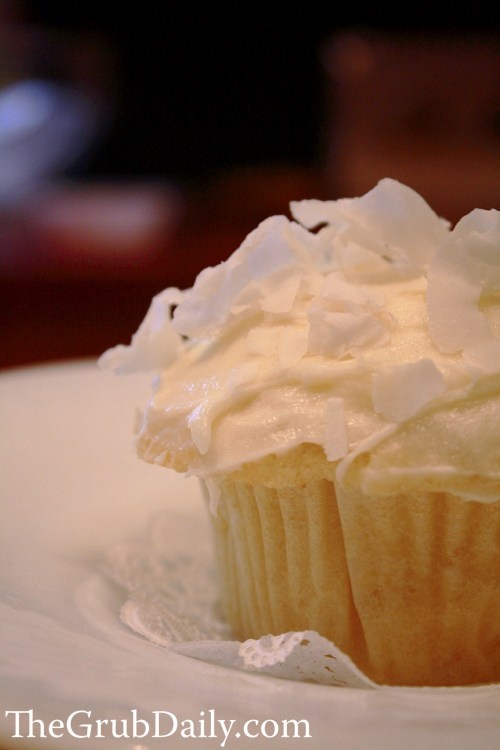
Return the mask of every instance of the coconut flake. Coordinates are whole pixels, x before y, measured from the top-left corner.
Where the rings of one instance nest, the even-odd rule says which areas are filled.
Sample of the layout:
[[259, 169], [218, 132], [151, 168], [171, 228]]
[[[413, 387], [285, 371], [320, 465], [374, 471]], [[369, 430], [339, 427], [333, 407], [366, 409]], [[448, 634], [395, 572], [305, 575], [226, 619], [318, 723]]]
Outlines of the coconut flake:
[[265, 307], [289, 308], [293, 297], [293, 282], [285, 286], [275, 298], [271, 293], [272, 288], [276, 292], [276, 282], [281, 281], [305, 263], [311, 263], [310, 255], [305, 247], [300, 244], [296, 232], [290, 241], [290, 222], [285, 216], [274, 216], [262, 222], [254, 231], [250, 233], [240, 247], [228, 259], [217, 266], [205, 269], [198, 276], [193, 287], [186, 295], [183, 302], [175, 311], [173, 324], [178, 333], [194, 338], [215, 336], [233, 320], [257, 311], [262, 300]]
[[308, 327], [299, 329], [289, 326], [285, 326], [280, 333], [278, 343], [278, 356], [279, 362], [282, 367], [288, 367], [297, 364], [307, 351], [308, 341]]
[[371, 314], [358, 309], [342, 312], [330, 312], [317, 302], [310, 307], [308, 314], [310, 325], [308, 340], [308, 353], [336, 357], [340, 358], [349, 355], [353, 355], [360, 350], [368, 346], [380, 346], [388, 340], [388, 333], [386, 327]]
[[375, 373], [373, 377], [372, 394], [372, 399], [375, 411], [390, 422], [400, 422], [415, 415], [426, 405], [445, 391], [446, 387], [444, 377], [431, 359], [421, 359], [419, 361], [386, 367]]
[[336, 300], [349, 303], [350, 308], [354, 304], [362, 306], [367, 311], [380, 310], [384, 304], [385, 300], [385, 296], [383, 292], [377, 289], [371, 289], [350, 283], [340, 272], [333, 272], [325, 277], [323, 285], [321, 289], [320, 296], [326, 299], [332, 300]]
[[249, 361], [236, 366], [229, 371], [223, 384], [215, 376], [205, 384], [205, 398], [198, 403], [189, 414], [187, 421], [193, 442], [201, 455], [205, 455], [209, 451], [212, 440], [212, 426], [214, 421], [232, 400], [235, 396], [246, 395], [249, 391], [249, 385], [256, 382], [258, 375], [258, 366], [256, 362]]
[[331, 232], [322, 232], [314, 233], [309, 231], [303, 226], [295, 221], [291, 221], [287, 229], [285, 230], [290, 243], [296, 252], [297, 256], [301, 258], [304, 265], [309, 265], [318, 271], [322, 274], [338, 268], [338, 264], [335, 258], [330, 237]]
[[489, 372], [500, 371], [500, 340], [494, 333], [486, 318], [479, 308], [481, 296], [500, 289], [500, 211], [476, 209], [461, 220], [437, 252], [429, 268], [427, 299], [430, 335], [439, 350], [449, 354], [460, 353], [467, 362]]
[[[438, 216], [418, 193], [395, 180], [387, 178], [382, 180], [371, 190], [361, 197], [334, 201], [300, 201], [291, 204], [292, 215], [307, 227], [312, 228], [325, 223], [334, 228], [335, 232], [328, 231], [336, 253], [340, 250], [342, 264], [346, 263], [344, 249], [352, 244], [374, 253], [387, 261], [394, 274], [401, 276], [415, 275], [424, 271], [435, 250], [444, 241], [450, 225]], [[366, 281], [374, 280], [372, 268], [368, 265]], [[374, 274], [380, 276], [380, 266]]]
[[272, 284], [270, 289], [265, 289], [260, 305], [261, 309], [265, 312], [269, 312], [275, 314], [283, 314], [291, 312], [295, 300], [302, 280], [298, 274], [288, 274], [281, 280], [277, 279], [275, 283]]
[[347, 453], [348, 449], [348, 441], [343, 399], [331, 397], [325, 403], [325, 450], [328, 461], [334, 461], [344, 457]]
[[147, 313], [137, 331], [132, 337], [130, 345], [119, 345], [108, 350], [102, 354], [98, 361], [100, 367], [120, 374], [163, 369], [170, 365], [177, 357], [182, 349], [182, 339], [174, 329], [171, 320], [173, 306], [181, 304], [184, 296], [180, 290], [172, 287], [165, 290], [153, 298]]
[[384, 178], [374, 188], [358, 199], [341, 199], [340, 204], [345, 215], [353, 219], [359, 217], [359, 224], [373, 236], [380, 237], [383, 244], [390, 248], [396, 249], [398, 254], [422, 267], [427, 265], [435, 250], [447, 235], [449, 224], [438, 216], [418, 193], [407, 186], [392, 179]]
[[352, 282], [360, 282], [385, 283], [390, 282], [394, 275], [394, 268], [392, 263], [387, 259], [353, 241], [348, 241], [345, 246], [337, 242], [336, 249], [336, 256], [341, 269], [347, 279]]
[[187, 421], [193, 442], [201, 455], [206, 454], [210, 448], [211, 440], [211, 435], [212, 419], [210, 406], [206, 402], [201, 402], [196, 406], [188, 416]]

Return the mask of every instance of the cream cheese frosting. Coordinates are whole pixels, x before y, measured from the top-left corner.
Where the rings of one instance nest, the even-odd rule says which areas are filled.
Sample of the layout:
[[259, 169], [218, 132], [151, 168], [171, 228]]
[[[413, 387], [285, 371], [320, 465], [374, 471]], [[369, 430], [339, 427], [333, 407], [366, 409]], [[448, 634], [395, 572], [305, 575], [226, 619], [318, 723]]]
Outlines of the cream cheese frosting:
[[370, 493], [398, 492], [404, 485], [453, 490], [467, 498], [493, 502], [500, 497], [500, 211], [475, 209], [453, 228], [435, 213], [415, 191], [391, 179], [383, 179], [363, 197], [330, 201], [307, 200], [291, 203], [291, 217], [272, 216], [258, 226], [226, 261], [201, 272], [190, 290], [167, 289], [155, 297], [144, 320], [129, 346], [118, 345], [101, 356], [100, 366], [119, 372], [157, 370], [153, 395], [138, 428], [137, 440], [143, 458], [212, 480], [271, 455], [284, 455], [305, 443], [321, 447], [338, 480], [348, 482], [354, 475]]

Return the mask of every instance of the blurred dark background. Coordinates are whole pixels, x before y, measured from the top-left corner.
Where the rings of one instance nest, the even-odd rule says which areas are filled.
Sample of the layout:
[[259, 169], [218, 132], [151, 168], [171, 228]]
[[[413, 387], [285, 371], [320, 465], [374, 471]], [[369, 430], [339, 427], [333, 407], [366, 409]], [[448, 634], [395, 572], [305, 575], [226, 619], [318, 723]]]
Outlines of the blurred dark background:
[[498, 12], [477, 3], [439, 18], [405, 9], [404, 19], [378, 9], [303, 9], [297, 15], [229, 10], [174, 10], [170, 4], [144, 3], [126, 8], [120, 6], [0, 0], [0, 322], [2, 333], [0, 368], [93, 355], [120, 341], [128, 341], [143, 316], [152, 295], [168, 285], [191, 286], [197, 272], [226, 258], [257, 223], [272, 213], [287, 213], [289, 201], [308, 197], [331, 198], [363, 194], [384, 176], [393, 176], [420, 191], [434, 208], [453, 222], [473, 207], [498, 207], [500, 190], [500, 54]]

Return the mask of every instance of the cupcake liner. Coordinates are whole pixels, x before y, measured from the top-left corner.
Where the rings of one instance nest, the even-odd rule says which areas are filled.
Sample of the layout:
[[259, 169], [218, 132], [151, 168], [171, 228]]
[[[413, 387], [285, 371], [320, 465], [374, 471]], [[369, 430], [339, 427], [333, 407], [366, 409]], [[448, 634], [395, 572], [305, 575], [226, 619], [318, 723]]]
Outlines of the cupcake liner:
[[212, 518], [221, 584], [221, 597], [224, 610], [236, 637], [243, 640], [269, 634], [313, 629], [332, 639], [340, 649], [356, 656], [356, 663], [363, 669], [366, 657], [360, 624], [352, 596], [341, 528], [333, 483], [325, 480], [308, 484], [306, 488], [289, 488], [277, 489], [240, 483], [223, 483], [217, 514]]
[[326, 479], [297, 488], [271, 488], [236, 482], [222, 484], [218, 513], [212, 518], [221, 582], [221, 597], [224, 610], [235, 636], [242, 640], [293, 631], [313, 630], [329, 639], [375, 682], [389, 685], [428, 686], [463, 685], [496, 682], [500, 676], [500, 506], [464, 500], [445, 493], [425, 493], [371, 497], [360, 492], [338, 488]]
[[458, 685], [495, 682], [500, 678], [500, 506], [470, 501], [442, 492], [369, 497], [358, 491], [348, 491], [338, 488], [337, 495], [347, 554], [347, 560], [354, 599], [362, 624], [370, 659], [369, 675], [373, 680], [392, 684], [423, 685]]

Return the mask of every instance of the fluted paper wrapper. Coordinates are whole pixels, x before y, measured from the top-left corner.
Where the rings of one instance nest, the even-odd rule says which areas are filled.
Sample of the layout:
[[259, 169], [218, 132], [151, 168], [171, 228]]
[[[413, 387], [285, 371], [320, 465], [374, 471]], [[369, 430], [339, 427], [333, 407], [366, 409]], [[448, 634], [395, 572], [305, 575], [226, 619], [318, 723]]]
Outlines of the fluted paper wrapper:
[[[389, 530], [382, 534], [384, 512], [379, 515], [379, 526], [366, 510], [362, 522], [355, 520], [355, 499], [338, 493], [338, 516], [332, 506], [332, 488], [325, 485], [308, 495], [310, 502], [300, 502], [298, 494], [268, 492], [244, 490], [223, 499], [214, 525], [220, 565], [232, 561], [222, 592], [237, 627], [257, 627], [254, 636], [246, 630], [236, 634], [220, 608], [220, 573], [214, 565], [213, 542], [205, 524], [194, 523], [192, 516], [160, 513], [138, 539], [121, 542], [109, 552], [105, 567], [108, 576], [127, 590], [128, 598], [121, 611], [123, 623], [152, 642], [189, 657], [243, 671], [258, 672], [289, 680], [316, 682], [325, 685], [377, 690], [391, 679], [392, 684], [439, 684], [439, 680], [419, 680], [424, 671], [436, 672], [449, 662], [449, 642], [458, 645], [452, 652], [459, 664], [462, 652], [473, 675], [471, 682], [498, 684], [498, 648], [488, 639], [499, 624], [498, 605], [493, 592], [498, 589], [497, 568], [485, 565], [486, 548], [470, 557], [465, 572], [470, 579], [455, 605], [460, 608], [465, 598], [468, 604], [457, 628], [453, 602], [426, 615], [426, 607], [442, 599], [445, 582], [465, 573], [450, 562], [461, 547], [482, 536], [486, 545], [496, 538], [491, 515], [483, 517], [482, 510], [492, 506], [463, 503], [462, 531], [458, 526], [443, 547], [441, 521], [418, 514], [418, 523], [439, 537], [440, 545], [429, 540], [418, 550], [409, 543], [417, 522], [405, 507], [402, 549], [410, 548], [404, 564], [398, 561], [401, 549], [390, 550]], [[359, 542], [376, 550], [370, 560], [356, 563], [353, 554], [331, 562], [325, 569], [336, 575], [311, 570], [311, 559], [320, 563], [320, 551], [331, 556], [330, 549], [356, 532]], [[386, 575], [404, 581], [415, 566], [422, 568], [403, 588], [392, 609], [399, 617], [396, 627], [389, 616], [382, 619], [380, 586], [386, 587]], [[420, 623], [416, 605], [401, 614], [400, 607], [404, 595], [412, 601], [421, 588], [431, 590], [421, 597]], [[491, 582], [483, 587], [485, 610], [480, 607], [475, 568]], [[363, 590], [369, 603], [361, 614], [367, 621], [359, 631], [358, 601]], [[302, 584], [289, 584], [283, 573], [284, 564], [290, 572], [300, 570]], [[445, 554], [447, 563], [440, 579], [432, 571]], [[392, 561], [384, 574], [377, 559], [385, 552]], [[450, 514], [456, 499], [436, 497]], [[345, 504], [354, 510], [352, 520], [341, 516]], [[408, 650], [411, 656], [412, 680], [407, 679], [411, 665], [403, 661]], [[300, 535], [300, 540], [288, 539], [288, 526]], [[315, 615], [320, 611], [322, 631], [312, 623]], [[260, 528], [261, 540], [251, 550], [249, 542], [256, 539]], [[370, 499], [358, 496], [359, 503], [364, 507]], [[397, 670], [404, 668], [404, 676], [399, 680]], [[233, 601], [232, 586], [239, 587]], [[274, 534], [278, 521], [281, 537]], [[403, 499], [392, 499], [394, 507]], [[384, 668], [388, 679], [379, 676]], [[416, 507], [425, 505], [423, 496]]]
[[356, 653], [358, 664], [364, 667], [365, 659], [360, 622], [353, 602], [344, 546], [341, 523], [331, 482], [324, 481], [308, 486], [306, 499], [303, 491], [294, 489], [281, 490], [238, 484], [225, 485], [213, 522], [221, 585], [221, 597], [225, 613], [236, 636], [243, 640], [271, 633], [277, 634], [292, 631], [314, 630], [329, 638], [346, 653]]
[[298, 489], [278, 489], [236, 483], [223, 485], [214, 527], [224, 609], [235, 634], [243, 640], [273, 633], [313, 629], [336, 644], [375, 682], [396, 685], [457, 685], [493, 682], [500, 677], [500, 506], [468, 501], [441, 492], [371, 498], [358, 491], [336, 490], [332, 482], [322, 480]]
[[446, 493], [420, 493], [373, 498], [358, 492], [348, 492], [338, 489], [337, 498], [353, 595], [362, 623], [369, 656], [369, 673], [376, 682], [413, 685], [455, 685], [493, 682], [500, 679], [500, 505], [469, 501]]

